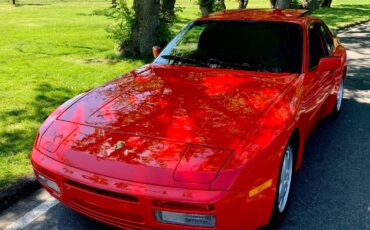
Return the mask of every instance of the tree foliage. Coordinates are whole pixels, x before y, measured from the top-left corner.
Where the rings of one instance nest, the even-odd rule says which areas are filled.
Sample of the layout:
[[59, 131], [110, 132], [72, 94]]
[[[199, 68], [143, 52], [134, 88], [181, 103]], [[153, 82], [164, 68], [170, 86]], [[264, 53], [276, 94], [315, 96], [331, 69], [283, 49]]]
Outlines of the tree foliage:
[[107, 16], [113, 19], [113, 24], [107, 28], [108, 36], [115, 41], [118, 47], [119, 51], [122, 51], [124, 47], [131, 45], [131, 33], [134, 27], [135, 23], [135, 13], [133, 9], [129, 7], [126, 0], [117, 0], [116, 7], [104, 13]]

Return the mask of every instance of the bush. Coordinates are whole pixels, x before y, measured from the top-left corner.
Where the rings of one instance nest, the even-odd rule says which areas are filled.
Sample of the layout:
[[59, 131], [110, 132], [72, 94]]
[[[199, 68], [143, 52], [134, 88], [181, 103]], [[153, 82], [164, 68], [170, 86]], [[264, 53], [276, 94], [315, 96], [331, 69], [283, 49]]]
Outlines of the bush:
[[107, 28], [108, 37], [114, 40], [118, 47], [119, 51], [122, 51], [123, 48], [131, 43], [131, 36], [132, 30], [135, 25], [135, 13], [133, 9], [128, 6], [127, 0], [118, 0], [116, 8], [111, 8], [106, 11], [105, 15], [113, 19], [113, 24]]

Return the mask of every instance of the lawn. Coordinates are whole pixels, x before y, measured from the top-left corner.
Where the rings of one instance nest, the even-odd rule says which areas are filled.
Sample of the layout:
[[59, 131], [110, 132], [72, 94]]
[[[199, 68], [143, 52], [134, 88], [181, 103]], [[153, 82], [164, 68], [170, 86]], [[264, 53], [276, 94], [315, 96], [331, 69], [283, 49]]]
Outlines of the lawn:
[[[123, 60], [117, 58], [112, 41], [108, 39], [105, 29], [110, 22], [106, 17], [92, 14], [96, 10], [108, 8], [110, 1], [89, 1], [19, 0], [19, 5], [15, 7], [5, 1], [1, 0], [0, 5], [0, 150], [0, 190], [14, 182], [20, 177], [31, 173], [29, 155], [37, 130], [41, 123], [53, 109], [64, 101], [81, 92], [101, 84], [119, 75], [144, 64], [147, 60]], [[365, 0], [334, 0], [333, 9], [318, 10], [317, 15], [322, 17], [333, 28], [358, 21], [370, 19], [370, 3]], [[199, 16], [196, 0], [178, 0], [178, 4], [182, 9], [178, 20], [173, 29], [177, 31], [190, 20]], [[266, 8], [270, 3], [266, 0], [250, 0], [249, 8]], [[228, 8], [236, 8], [237, 2], [233, 0], [226, 0]]]

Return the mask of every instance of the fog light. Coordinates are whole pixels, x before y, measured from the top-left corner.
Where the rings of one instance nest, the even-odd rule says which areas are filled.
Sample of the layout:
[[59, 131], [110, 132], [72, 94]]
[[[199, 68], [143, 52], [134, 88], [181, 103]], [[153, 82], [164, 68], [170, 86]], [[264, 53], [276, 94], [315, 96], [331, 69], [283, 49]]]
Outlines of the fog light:
[[60, 189], [56, 183], [57, 182], [52, 181], [38, 173], [36, 173], [37, 178], [45, 185], [52, 189], [53, 190], [59, 193], [61, 193]]
[[176, 224], [183, 225], [201, 227], [215, 227], [216, 222], [215, 217], [214, 215], [194, 214], [179, 213], [175, 212], [161, 211], [155, 211], [155, 214], [157, 221], [164, 223]]

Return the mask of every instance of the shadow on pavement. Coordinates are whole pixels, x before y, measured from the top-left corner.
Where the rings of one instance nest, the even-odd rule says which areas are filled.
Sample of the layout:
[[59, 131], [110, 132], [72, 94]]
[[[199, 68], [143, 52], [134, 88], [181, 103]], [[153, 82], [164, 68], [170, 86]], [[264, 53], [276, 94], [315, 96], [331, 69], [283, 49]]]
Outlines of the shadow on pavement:
[[109, 230], [113, 230], [118, 229], [94, 220], [80, 214], [66, 207], [61, 204], [59, 204], [47, 213], [49, 214], [44, 218], [40, 218], [36, 220], [26, 227], [30, 230], [33, 229], [49, 229], [68, 230], [72, 229], [85, 230], [100, 230], [104, 229]]

